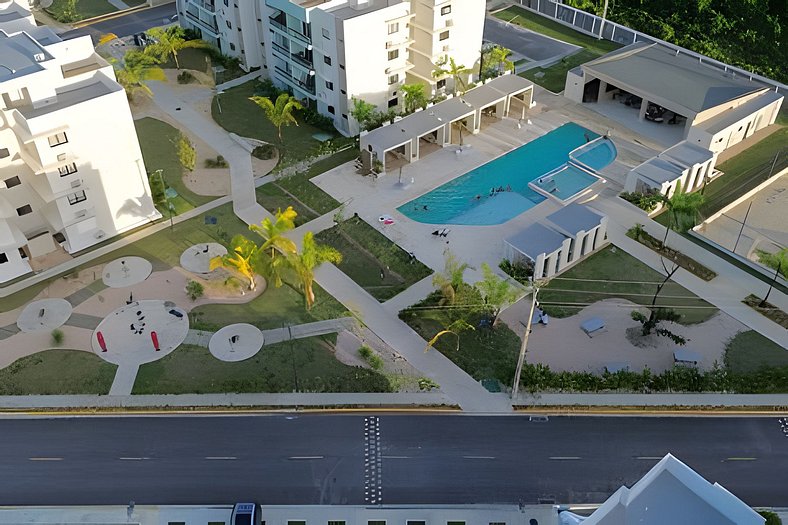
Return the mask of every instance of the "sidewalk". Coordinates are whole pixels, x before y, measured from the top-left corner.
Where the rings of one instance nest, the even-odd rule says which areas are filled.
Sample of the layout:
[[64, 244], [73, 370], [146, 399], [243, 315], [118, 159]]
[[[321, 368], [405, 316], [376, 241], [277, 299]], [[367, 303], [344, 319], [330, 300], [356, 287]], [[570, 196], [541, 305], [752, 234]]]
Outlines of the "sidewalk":
[[538, 393], [534, 395], [526, 394], [520, 395], [514, 404], [522, 407], [535, 406], [533, 407], [545, 406], [557, 407], [566, 406], [623, 407], [661, 407], [665, 406], [682, 407], [694, 407], [699, 409], [707, 407], [782, 407], [784, 412], [788, 404], [788, 394], [731, 394], [709, 393], [664, 393], [642, 394], [588, 393], [567, 394], [547, 393], [542, 394]]
[[[264, 338], [264, 345], [268, 345], [280, 342], [285, 341], [335, 333], [352, 328], [356, 320], [351, 317], [332, 319], [266, 330], [260, 330]], [[190, 329], [184, 343], [198, 346], [207, 347], [214, 332]]]

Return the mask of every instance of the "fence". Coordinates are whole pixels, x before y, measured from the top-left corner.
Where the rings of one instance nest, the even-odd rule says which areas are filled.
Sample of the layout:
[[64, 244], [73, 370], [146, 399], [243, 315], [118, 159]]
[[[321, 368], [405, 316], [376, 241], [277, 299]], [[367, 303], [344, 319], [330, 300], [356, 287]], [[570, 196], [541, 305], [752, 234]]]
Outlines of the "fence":
[[745, 70], [715, 60], [695, 52], [610, 21], [576, 8], [559, 3], [553, 0], [518, 0], [520, 5], [530, 11], [568, 26], [583, 33], [599, 38], [601, 28], [601, 38], [625, 45], [641, 42], [659, 43], [677, 52], [697, 59], [699, 63], [739, 75], [773, 87], [777, 91], [788, 91], [788, 85], [779, 82]]

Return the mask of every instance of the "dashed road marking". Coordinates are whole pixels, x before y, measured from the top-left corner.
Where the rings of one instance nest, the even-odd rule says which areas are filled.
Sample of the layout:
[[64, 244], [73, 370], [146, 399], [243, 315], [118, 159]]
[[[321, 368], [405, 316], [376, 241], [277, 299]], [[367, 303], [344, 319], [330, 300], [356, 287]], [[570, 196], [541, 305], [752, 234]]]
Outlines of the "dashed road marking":
[[292, 456], [288, 459], [295, 460], [309, 460], [324, 459], [324, 456]]
[[31, 461], [61, 461], [64, 459], [61, 457], [32, 457], [28, 458]]
[[468, 459], [478, 459], [491, 460], [496, 458], [492, 456], [463, 456], [463, 458]]
[[758, 459], [754, 457], [753, 457], [729, 457], [724, 460], [726, 461], [754, 461]]
[[204, 458], [206, 459], [204, 460], [235, 460], [238, 458], [234, 456], [209, 456]]
[[581, 458], [582, 457], [572, 456], [552, 456], [554, 457], [550, 457], [547, 459], [554, 460], [558, 460], [562, 461], [567, 460], [580, 460]]
[[369, 416], [364, 419], [364, 442], [365, 446], [364, 457], [364, 492], [365, 502], [369, 504], [382, 504], [382, 460], [383, 458], [380, 445], [380, 422], [379, 417], [373, 416]]

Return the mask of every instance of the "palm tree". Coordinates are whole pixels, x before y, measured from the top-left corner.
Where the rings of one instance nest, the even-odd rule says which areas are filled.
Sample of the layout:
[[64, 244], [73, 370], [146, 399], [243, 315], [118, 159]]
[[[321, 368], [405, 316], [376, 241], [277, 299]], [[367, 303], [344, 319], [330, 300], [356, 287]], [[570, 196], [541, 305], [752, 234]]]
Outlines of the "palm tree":
[[476, 287], [482, 296], [493, 317], [492, 326], [496, 324], [499, 315], [504, 306], [514, 303], [517, 299], [519, 294], [517, 289], [512, 286], [509, 281], [500, 277], [493, 272], [489, 265], [485, 262], [481, 267], [483, 274], [483, 280], [476, 283]]
[[290, 205], [285, 211], [277, 210], [273, 221], [267, 217], [258, 225], [253, 224], [249, 225], [249, 229], [262, 237], [265, 241], [261, 248], [264, 251], [270, 249], [271, 260], [276, 259], [276, 250], [280, 251], [286, 256], [295, 255], [297, 251], [296, 243], [284, 236], [285, 233], [295, 228], [295, 220], [297, 213]]
[[264, 110], [267, 118], [277, 129], [280, 143], [283, 142], [281, 129], [283, 125], [288, 127], [291, 122], [297, 126], [299, 125], [293, 113], [295, 110], [299, 110], [303, 108], [296, 98], [286, 93], [281, 93], [273, 103], [268, 97], [254, 96], [250, 98], [257, 105]]
[[128, 98], [131, 102], [135, 93], [140, 92], [146, 96], [152, 97], [153, 93], [150, 89], [144, 82], [150, 80], [157, 80], [162, 81], [166, 80], [163, 70], [156, 65], [154, 59], [138, 51], [130, 51], [125, 54], [122, 63], [116, 60], [111, 60], [115, 71], [116, 79], [126, 92]]
[[435, 343], [441, 338], [452, 333], [456, 338], [456, 344], [455, 351], [458, 351], [460, 346], [460, 339], [459, 332], [467, 330], [475, 330], [475, 328], [464, 320], [462, 319], [457, 319], [446, 327], [446, 328], [438, 332], [427, 344], [425, 348], [425, 353], [432, 347], [434, 347]]
[[427, 99], [424, 90], [424, 84], [406, 84], [400, 87], [404, 95], [405, 109], [406, 113], [413, 113], [416, 109], [425, 107], [427, 103]]
[[298, 254], [290, 256], [290, 264], [302, 285], [307, 309], [311, 309], [315, 301], [315, 297], [313, 289], [314, 275], [314, 269], [321, 264], [325, 262], [340, 263], [342, 259], [341, 253], [333, 247], [319, 244], [314, 239], [314, 234], [311, 232], [306, 232], [303, 238], [301, 251]]
[[453, 304], [457, 294], [464, 282], [463, 277], [465, 270], [472, 268], [466, 263], [460, 263], [452, 252], [446, 252], [446, 258], [443, 272], [437, 272], [433, 277], [433, 285], [437, 287], [441, 292], [443, 296], [442, 304]]
[[184, 49], [191, 48], [208, 49], [213, 46], [202, 40], [186, 40], [183, 28], [179, 26], [172, 26], [167, 28], [153, 28], [147, 31], [147, 35], [153, 39], [154, 43], [148, 45], [145, 49], [144, 53], [155, 58], [161, 62], [165, 62], [172, 55], [177, 69], [180, 69], [178, 58], [178, 53]]
[[472, 71], [463, 65], [458, 65], [454, 59], [446, 55], [435, 63], [435, 68], [432, 72], [433, 78], [440, 79], [449, 76], [453, 79], [453, 94], [460, 94], [464, 93], [466, 84], [464, 78]]
[[249, 280], [249, 290], [254, 291], [256, 287], [255, 278], [257, 272], [255, 269], [259, 263], [261, 250], [253, 241], [240, 234], [234, 236], [231, 240], [228, 253], [223, 256], [218, 256], [211, 259], [209, 269], [213, 270], [220, 267], [237, 271]]
[[514, 63], [509, 58], [513, 51], [501, 46], [495, 46], [489, 50], [488, 56], [490, 61], [497, 66], [498, 74], [501, 75], [506, 71], [514, 71]]
[[683, 233], [695, 226], [700, 208], [705, 203], [705, 197], [700, 193], [687, 193], [682, 190], [681, 182], [679, 181], [672, 196], [663, 198], [663, 202], [668, 209], [669, 217], [669, 221], [663, 245], [667, 238], [668, 232], [672, 229], [675, 231]]

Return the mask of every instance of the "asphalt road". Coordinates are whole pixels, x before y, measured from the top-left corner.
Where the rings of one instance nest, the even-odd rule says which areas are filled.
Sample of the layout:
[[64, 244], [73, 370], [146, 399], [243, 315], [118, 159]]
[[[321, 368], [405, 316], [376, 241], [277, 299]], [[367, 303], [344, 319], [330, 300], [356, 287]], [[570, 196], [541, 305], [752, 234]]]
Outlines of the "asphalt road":
[[485, 41], [496, 43], [513, 51], [516, 60], [523, 57], [532, 61], [541, 61], [553, 58], [557, 60], [561, 57], [570, 54], [579, 49], [578, 47], [540, 34], [535, 32], [523, 29], [513, 24], [508, 24], [488, 15], [485, 20], [483, 36]]
[[171, 17], [176, 14], [176, 4], [172, 3], [135, 12], [66, 32], [60, 36], [64, 39], [90, 34], [95, 42], [101, 34], [113, 33], [120, 38], [142, 32], [154, 27], [172, 23]]
[[215, 504], [249, 500], [265, 504], [472, 503], [601, 502], [623, 484], [631, 485], [669, 451], [712, 482], [719, 482], [750, 505], [788, 506], [788, 441], [776, 418], [706, 418], [552, 417], [546, 422], [532, 422], [526, 417], [477, 417], [458, 415], [384, 415], [377, 420], [353, 415], [105, 417], [38, 419], [0, 419], [0, 505], [125, 504], [132, 499], [139, 504]]

